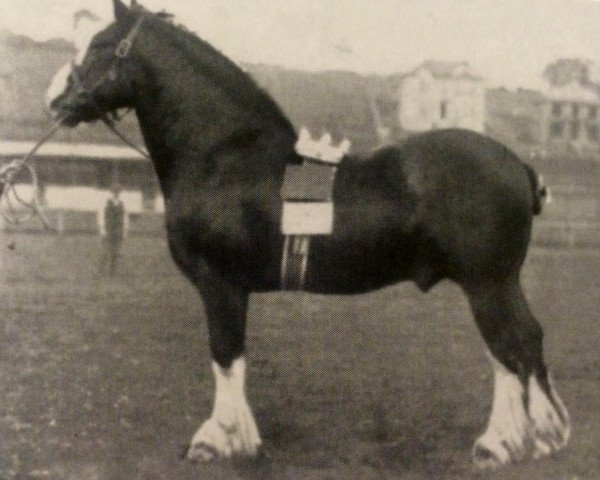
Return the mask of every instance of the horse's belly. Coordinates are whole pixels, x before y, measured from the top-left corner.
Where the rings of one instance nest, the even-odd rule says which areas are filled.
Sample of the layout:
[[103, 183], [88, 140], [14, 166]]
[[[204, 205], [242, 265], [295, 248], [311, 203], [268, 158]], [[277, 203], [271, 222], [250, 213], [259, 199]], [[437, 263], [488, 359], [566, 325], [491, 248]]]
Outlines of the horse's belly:
[[318, 293], [344, 294], [365, 292], [380, 288], [410, 277], [410, 264], [413, 258], [413, 254], [407, 246], [403, 245], [403, 238], [399, 237], [394, 238], [374, 235], [372, 238], [348, 241], [342, 241], [337, 237], [316, 237], [312, 240], [310, 249], [306, 275], [306, 290]]

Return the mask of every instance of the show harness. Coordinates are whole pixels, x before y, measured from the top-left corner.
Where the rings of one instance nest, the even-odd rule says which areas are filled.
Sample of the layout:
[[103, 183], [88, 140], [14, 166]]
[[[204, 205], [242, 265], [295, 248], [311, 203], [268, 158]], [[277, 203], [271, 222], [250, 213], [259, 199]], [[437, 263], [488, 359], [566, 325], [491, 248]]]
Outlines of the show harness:
[[281, 232], [285, 237], [281, 265], [281, 290], [303, 290], [306, 281], [311, 239], [318, 235], [331, 235], [333, 231], [333, 190], [337, 167], [343, 156], [348, 152], [350, 145], [349, 141], [344, 141], [337, 147], [332, 147], [330, 134], [325, 134], [320, 141], [313, 141], [308, 130], [302, 129], [295, 149], [303, 158], [303, 163], [299, 165], [287, 165], [281, 192], [283, 203], [281, 226]]

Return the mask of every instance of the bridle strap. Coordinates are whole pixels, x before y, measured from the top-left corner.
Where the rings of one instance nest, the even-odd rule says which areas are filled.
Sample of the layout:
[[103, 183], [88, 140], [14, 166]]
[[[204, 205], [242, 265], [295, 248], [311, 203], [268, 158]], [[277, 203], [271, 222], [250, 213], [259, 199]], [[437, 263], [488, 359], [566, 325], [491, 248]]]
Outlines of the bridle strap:
[[72, 62], [71, 77], [79, 94], [83, 94], [88, 95], [93, 101], [93, 92], [101, 86], [108, 80], [116, 81], [117, 75], [117, 67], [121, 61], [128, 57], [134, 42], [141, 29], [144, 19], [147, 14], [140, 14], [134, 25], [129, 31], [125, 37], [119, 41], [114, 51], [114, 59], [108, 71], [90, 87], [86, 87], [83, 83], [79, 72], [80, 67]]
[[106, 115], [101, 117], [102, 121], [108, 129], [124, 142], [124, 143], [144, 157], [151, 160], [151, 158], [147, 151], [143, 148], [137, 145], [127, 138], [123, 133], [119, 131], [115, 125], [114, 121]]
[[134, 26], [130, 30], [126, 36], [126, 37], [121, 40], [117, 46], [114, 53], [118, 59], [123, 59], [127, 57], [133, 45], [133, 43], [140, 30], [146, 14], [140, 14]]
[[[142, 13], [127, 34], [118, 44], [114, 52], [114, 59], [107, 73], [102, 76], [91, 88], [86, 88], [81, 79], [79, 72], [79, 68], [76, 64], [72, 64], [71, 77], [79, 94], [83, 94], [88, 96], [94, 108], [98, 113], [101, 120], [107, 127], [125, 143], [146, 158], [151, 159], [146, 151], [133, 143], [115, 127], [114, 122], [106, 113], [102, 112], [94, 97], [93, 92], [101, 86], [108, 80], [116, 81], [117, 75], [117, 66], [129, 55], [135, 40], [141, 29], [146, 13]], [[115, 112], [114, 119], [119, 119]]]

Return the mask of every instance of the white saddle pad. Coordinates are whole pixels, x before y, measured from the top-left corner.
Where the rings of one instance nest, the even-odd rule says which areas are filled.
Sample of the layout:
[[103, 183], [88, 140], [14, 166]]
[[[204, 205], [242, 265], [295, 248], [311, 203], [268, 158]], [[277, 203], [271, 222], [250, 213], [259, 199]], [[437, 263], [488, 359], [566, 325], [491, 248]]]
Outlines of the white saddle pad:
[[281, 227], [283, 235], [328, 235], [332, 233], [333, 227], [333, 202], [284, 202]]

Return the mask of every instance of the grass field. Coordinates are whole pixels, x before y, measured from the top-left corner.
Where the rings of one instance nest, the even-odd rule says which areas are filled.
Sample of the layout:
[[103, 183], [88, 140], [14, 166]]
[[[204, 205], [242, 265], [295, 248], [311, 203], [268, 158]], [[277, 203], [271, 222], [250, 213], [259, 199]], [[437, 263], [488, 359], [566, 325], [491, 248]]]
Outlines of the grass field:
[[[572, 415], [574, 434], [569, 448], [554, 457], [511, 467], [497, 472], [479, 473], [471, 467], [469, 452], [473, 441], [486, 425], [492, 396], [492, 373], [463, 295], [454, 285], [443, 283], [425, 296], [411, 284], [403, 284], [368, 295], [347, 298], [284, 294], [259, 295], [252, 299], [249, 323], [249, 396], [266, 445], [267, 456], [256, 462], [222, 462], [208, 465], [192, 464], [179, 459], [188, 440], [212, 409], [213, 389], [204, 313], [194, 290], [172, 266], [164, 240], [137, 238], [127, 242], [120, 276], [113, 280], [97, 277], [98, 239], [91, 237], [19, 236], [0, 234], [0, 479], [114, 480], [245, 479], [536, 479], [567, 480], [600, 479], [600, 276], [600, 254], [593, 251], [532, 250], [524, 271], [524, 283], [533, 308], [546, 330], [546, 354], [559, 390]], [[17, 242], [14, 251], [6, 247], [11, 241]]]

